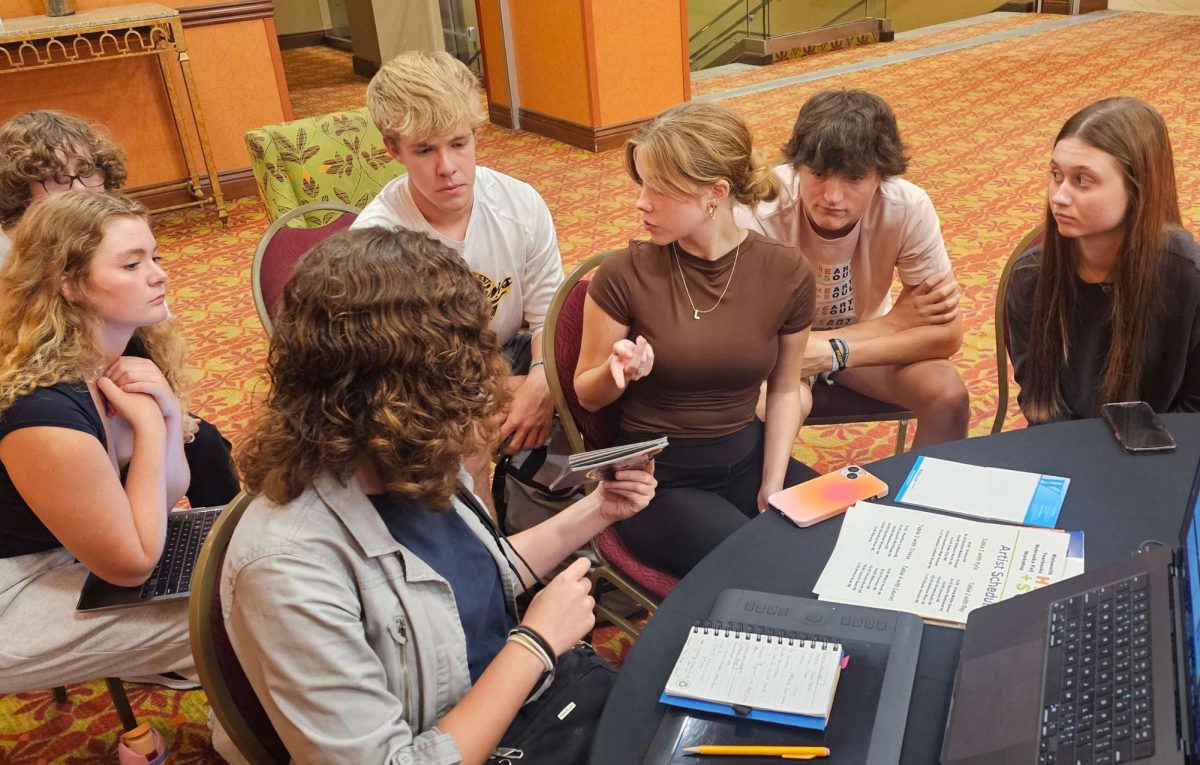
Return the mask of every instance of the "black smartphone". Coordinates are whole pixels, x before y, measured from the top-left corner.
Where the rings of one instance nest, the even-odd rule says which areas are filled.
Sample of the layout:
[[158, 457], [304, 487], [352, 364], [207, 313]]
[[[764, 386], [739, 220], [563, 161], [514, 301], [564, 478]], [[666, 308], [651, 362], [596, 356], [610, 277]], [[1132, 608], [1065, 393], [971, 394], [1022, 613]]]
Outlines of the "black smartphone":
[[1103, 405], [1102, 414], [1112, 430], [1116, 439], [1127, 453], [1147, 453], [1171, 451], [1176, 448], [1176, 442], [1164, 424], [1147, 402], [1141, 401], [1116, 402]]

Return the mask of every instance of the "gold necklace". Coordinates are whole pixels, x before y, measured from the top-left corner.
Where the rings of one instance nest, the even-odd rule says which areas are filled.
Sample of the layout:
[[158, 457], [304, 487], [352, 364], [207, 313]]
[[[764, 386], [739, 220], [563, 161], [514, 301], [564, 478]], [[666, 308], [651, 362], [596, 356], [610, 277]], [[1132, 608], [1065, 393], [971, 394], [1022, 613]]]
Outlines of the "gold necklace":
[[731, 272], [724, 289], [713, 306], [708, 309], [702, 311], [697, 309], [691, 296], [681, 265], [675, 242], [673, 240], [671, 244], [673, 254], [689, 304], [693, 311], [693, 320], [699, 320], [702, 314], [706, 314], [716, 309], [722, 301], [728, 290], [735, 272], [741, 245], [744, 239], [738, 243], [736, 250]]

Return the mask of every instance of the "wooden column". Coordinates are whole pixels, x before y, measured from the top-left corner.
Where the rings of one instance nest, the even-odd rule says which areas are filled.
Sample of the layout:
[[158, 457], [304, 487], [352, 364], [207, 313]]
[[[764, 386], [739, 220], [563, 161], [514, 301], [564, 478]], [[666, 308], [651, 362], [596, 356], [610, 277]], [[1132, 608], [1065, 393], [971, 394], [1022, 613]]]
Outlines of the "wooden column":
[[[516, 92], [519, 128], [595, 152], [619, 147], [641, 124], [668, 107], [690, 99], [686, 0], [476, 0], [491, 121], [512, 128], [513, 108], [511, 93]], [[501, 20], [501, 2], [508, 3], [507, 35]], [[510, 81], [506, 58], [514, 61], [516, 88]], [[506, 42], [512, 45], [511, 56], [506, 56]]]

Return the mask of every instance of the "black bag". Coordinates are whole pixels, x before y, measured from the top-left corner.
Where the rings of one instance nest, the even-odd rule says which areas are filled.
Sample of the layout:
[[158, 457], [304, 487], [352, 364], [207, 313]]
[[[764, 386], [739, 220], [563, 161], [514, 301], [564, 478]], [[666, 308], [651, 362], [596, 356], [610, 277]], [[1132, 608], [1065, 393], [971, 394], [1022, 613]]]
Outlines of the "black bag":
[[552, 683], [541, 695], [526, 702], [502, 737], [500, 743], [488, 760], [489, 765], [587, 765], [596, 727], [602, 710], [615, 681], [616, 670], [584, 642], [559, 657]]
[[[521, 708], [487, 762], [493, 765], [587, 765], [596, 725], [615, 680], [616, 670], [586, 643], [581, 642], [559, 658], [547, 687], [537, 689]], [[520, 579], [520, 574], [509, 554], [510, 550], [531, 575], [533, 570], [520, 554], [506, 539], [471, 492], [460, 486], [456, 494], [490, 532], [515, 575]], [[545, 586], [545, 581], [539, 578], [529, 592]]]
[[507, 534], [519, 533], [540, 523], [583, 497], [584, 493], [580, 487], [551, 491], [548, 486], [563, 470], [571, 453], [569, 442], [559, 422], [556, 418], [552, 421], [550, 435], [546, 444], [537, 449], [524, 451], [512, 456], [503, 455], [497, 460], [491, 490], [499, 526]]

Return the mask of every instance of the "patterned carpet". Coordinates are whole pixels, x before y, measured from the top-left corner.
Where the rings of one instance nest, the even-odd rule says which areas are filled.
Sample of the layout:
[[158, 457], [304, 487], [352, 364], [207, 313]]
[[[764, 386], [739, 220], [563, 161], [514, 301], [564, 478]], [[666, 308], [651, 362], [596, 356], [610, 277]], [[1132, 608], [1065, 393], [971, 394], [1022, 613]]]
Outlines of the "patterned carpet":
[[[760, 145], [774, 153], [787, 136], [798, 105], [816, 90], [832, 87], [866, 87], [882, 94], [894, 105], [913, 157], [909, 177], [931, 193], [963, 291], [968, 338], [956, 362], [972, 391], [972, 435], [987, 433], [997, 406], [992, 323], [996, 280], [1010, 250], [1040, 217], [1044, 202], [1044, 170], [1053, 136], [1067, 115], [1094, 99], [1117, 94], [1139, 95], [1157, 105], [1171, 126], [1185, 220], [1191, 223], [1200, 217], [1200, 103], [1191, 97], [1200, 56], [1198, 18], [1130, 14], [765, 92], [724, 101], [747, 118]], [[256, 199], [235, 202], [227, 229], [219, 228], [210, 212], [194, 211], [160, 217], [158, 233], [171, 277], [172, 305], [190, 342], [198, 380], [192, 407], [214, 421], [236, 442], [261, 387], [265, 339], [250, 296], [249, 273], [253, 248], [269, 221]], [[634, 187], [621, 170], [618, 152], [591, 154], [530, 134], [516, 134], [486, 124], [479, 135], [479, 162], [535, 184], [552, 209], [567, 267], [594, 252], [611, 248], [638, 234]], [[71, 701], [58, 706], [47, 690], [0, 697], [0, 762], [23, 765], [57, 762], [84, 765], [112, 762], [118, 724], [101, 682], [70, 687]], [[696, 93], [714, 94], [731, 88], [1027, 26], [1055, 17], [995, 16], [981, 23], [890, 43], [851, 48], [697, 83]], [[361, 105], [365, 81], [350, 74], [349, 55], [318, 48], [283, 52], [296, 117]], [[176, 693], [149, 686], [129, 686], [136, 713], [169, 735], [175, 763], [217, 763], [208, 747], [203, 692]], [[861, 425], [803, 429], [795, 454], [821, 469], [888, 456], [896, 433], [893, 425]], [[607, 627], [595, 637], [603, 652], [619, 660], [629, 646], [629, 637]], [[1008, 427], [1020, 426], [1019, 417], [1009, 416]]]

